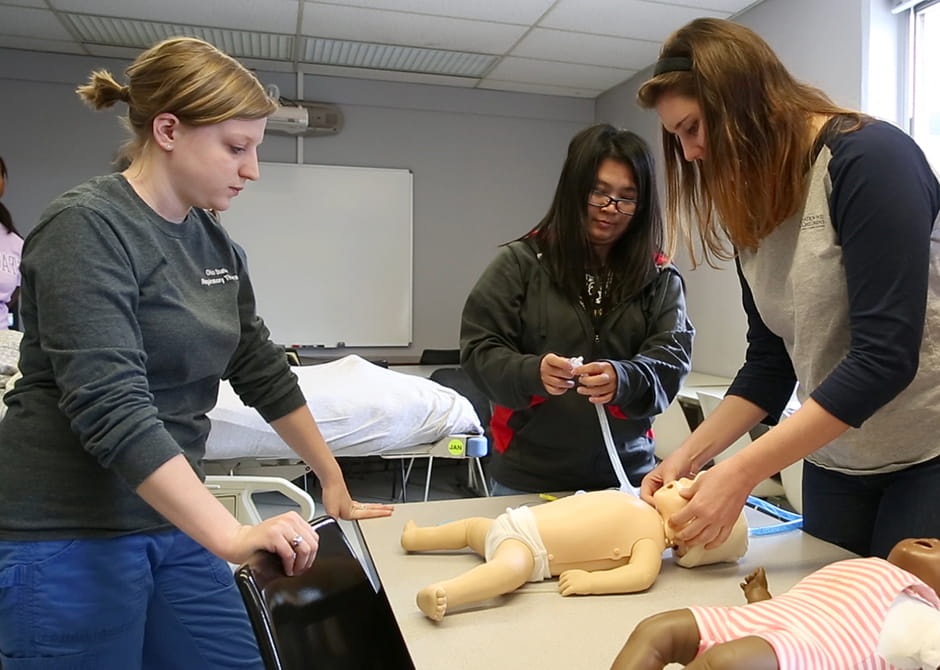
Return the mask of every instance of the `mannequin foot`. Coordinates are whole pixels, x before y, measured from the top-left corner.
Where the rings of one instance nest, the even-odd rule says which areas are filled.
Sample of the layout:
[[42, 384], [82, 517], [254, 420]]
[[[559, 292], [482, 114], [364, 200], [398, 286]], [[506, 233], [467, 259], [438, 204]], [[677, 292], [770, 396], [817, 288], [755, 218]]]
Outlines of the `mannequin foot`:
[[439, 584], [433, 584], [419, 591], [417, 598], [417, 604], [420, 610], [429, 618], [435, 621], [441, 621], [446, 613], [447, 605], [447, 599], [446, 592], [443, 586]]
[[747, 576], [741, 586], [748, 603], [758, 602], [763, 600], [767, 600], [772, 597], [768, 589], [764, 568], [760, 567], [755, 570]]
[[420, 529], [413, 520], [408, 520], [402, 532], [401, 539], [401, 547], [407, 551], [414, 551], [418, 550], [417, 545], [417, 536]]

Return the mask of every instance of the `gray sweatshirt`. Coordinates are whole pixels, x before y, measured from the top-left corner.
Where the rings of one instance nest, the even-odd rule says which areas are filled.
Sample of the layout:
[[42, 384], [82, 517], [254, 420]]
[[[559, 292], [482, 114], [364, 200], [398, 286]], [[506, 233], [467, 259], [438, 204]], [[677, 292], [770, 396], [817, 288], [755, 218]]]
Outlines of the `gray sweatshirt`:
[[243, 252], [205, 211], [193, 209], [179, 225], [162, 219], [140, 199], [122, 176], [115, 174], [90, 180], [54, 200], [25, 242], [22, 266], [21, 310], [24, 332], [20, 362], [23, 377], [5, 398], [9, 409], [0, 427], [0, 537], [17, 540], [109, 536], [168, 527], [169, 523], [134, 493], [135, 488], [161, 465], [182, 452], [197, 471], [210, 425], [206, 414], [215, 404], [220, 378], [229, 378], [242, 399], [271, 422], [305, 403], [281, 348], [270, 341], [268, 331], [257, 315]]

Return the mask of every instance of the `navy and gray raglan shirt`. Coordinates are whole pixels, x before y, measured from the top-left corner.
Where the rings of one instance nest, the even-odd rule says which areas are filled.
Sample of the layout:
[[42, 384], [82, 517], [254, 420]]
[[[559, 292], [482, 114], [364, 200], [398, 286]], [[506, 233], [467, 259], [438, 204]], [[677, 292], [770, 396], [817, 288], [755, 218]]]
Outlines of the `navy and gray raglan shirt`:
[[849, 474], [872, 474], [893, 471], [940, 456], [940, 198], [940, 185], [919, 147], [906, 134], [886, 122], [873, 121], [852, 132], [838, 133], [838, 116], [822, 130], [820, 147], [808, 178], [808, 190], [803, 207], [762, 240], [756, 250], [739, 250], [738, 265], [748, 319], [748, 347], [746, 361], [728, 392], [756, 403], [774, 417], [779, 416], [797, 380], [800, 401], [811, 397], [833, 415], [853, 428], [806, 458], [817, 466]]
[[220, 378], [227, 377], [246, 403], [253, 406], [270, 422], [305, 404], [282, 349], [270, 341], [266, 327], [257, 315], [243, 252], [210, 214], [193, 208], [182, 223], [167, 222], [147, 206], [122, 176], [115, 174], [90, 180], [53, 201], [24, 244], [21, 308], [24, 331], [20, 360], [22, 378], [5, 398], [9, 408], [0, 428], [0, 538], [20, 540], [107, 536], [169, 528], [168, 522], [134, 493], [137, 486], [165, 462], [182, 452], [198, 471], [210, 425], [206, 415], [216, 402]]

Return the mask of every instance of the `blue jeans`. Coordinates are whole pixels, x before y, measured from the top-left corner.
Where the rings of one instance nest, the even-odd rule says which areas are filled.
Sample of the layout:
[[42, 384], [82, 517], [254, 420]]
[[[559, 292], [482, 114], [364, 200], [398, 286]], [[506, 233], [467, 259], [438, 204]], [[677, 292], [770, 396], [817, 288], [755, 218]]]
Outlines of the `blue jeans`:
[[18, 542], [0, 540], [0, 661], [4, 670], [94, 670], [263, 669], [255, 638], [229, 566], [179, 531], [163, 533], [129, 535], [116, 538]]
[[905, 538], [940, 538], [940, 507], [937, 503], [937, 492], [940, 488], [940, 457], [893, 473], [866, 475], [848, 475], [823, 469], [804, 460], [803, 477], [804, 531], [863, 556], [877, 556], [885, 558], [896, 543]]

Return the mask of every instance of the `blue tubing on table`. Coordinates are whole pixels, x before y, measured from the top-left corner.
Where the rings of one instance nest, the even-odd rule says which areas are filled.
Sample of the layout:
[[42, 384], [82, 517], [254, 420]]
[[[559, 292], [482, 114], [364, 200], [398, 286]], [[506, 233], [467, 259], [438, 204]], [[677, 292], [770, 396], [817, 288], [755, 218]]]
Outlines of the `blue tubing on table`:
[[803, 519], [802, 515], [786, 510], [755, 496], [748, 496], [746, 504], [751, 507], [767, 514], [781, 520], [781, 523], [752, 528], [749, 529], [749, 535], [754, 536], [758, 536], [774, 534], [799, 529], [803, 527]]

